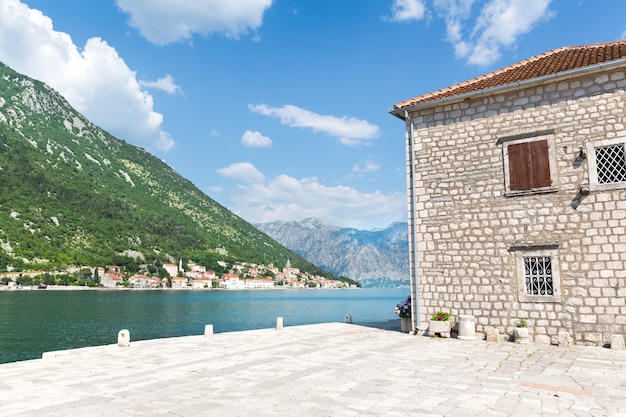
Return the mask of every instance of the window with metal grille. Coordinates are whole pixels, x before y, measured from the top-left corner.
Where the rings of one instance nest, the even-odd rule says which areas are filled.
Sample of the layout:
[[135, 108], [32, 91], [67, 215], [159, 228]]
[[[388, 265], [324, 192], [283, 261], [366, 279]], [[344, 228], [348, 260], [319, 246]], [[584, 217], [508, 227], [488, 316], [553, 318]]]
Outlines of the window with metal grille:
[[586, 153], [588, 157], [588, 163], [589, 183], [591, 191], [600, 191], [626, 188], [626, 140], [622, 136], [617, 138], [605, 139], [586, 143]]
[[615, 145], [595, 148], [595, 155], [597, 178], [598, 184], [608, 184], [624, 182], [626, 181], [626, 154], [624, 144], [620, 143]]
[[509, 251], [515, 255], [518, 301], [526, 303], [553, 303], [562, 301], [562, 297], [560, 287], [560, 276], [559, 257], [558, 250], [559, 244], [554, 242], [542, 244], [526, 244], [522, 243], [510, 246]]
[[550, 296], [554, 294], [553, 280], [551, 258], [547, 256], [542, 256], [538, 257], [524, 257], [525, 282], [526, 294], [531, 295]]

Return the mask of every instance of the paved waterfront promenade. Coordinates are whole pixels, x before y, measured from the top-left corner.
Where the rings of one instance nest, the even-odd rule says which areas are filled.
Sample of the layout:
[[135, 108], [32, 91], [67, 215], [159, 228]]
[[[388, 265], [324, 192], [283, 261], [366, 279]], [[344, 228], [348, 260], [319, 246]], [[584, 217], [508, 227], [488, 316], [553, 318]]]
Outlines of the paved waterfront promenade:
[[111, 345], [47, 354], [41, 359], [0, 365], [0, 416], [11, 416], [287, 416], [559, 416], [626, 416], [626, 352], [594, 347], [561, 347], [503, 342], [469, 341], [411, 336], [395, 331], [342, 323], [325, 324], [239, 332], [134, 342], [128, 348]]

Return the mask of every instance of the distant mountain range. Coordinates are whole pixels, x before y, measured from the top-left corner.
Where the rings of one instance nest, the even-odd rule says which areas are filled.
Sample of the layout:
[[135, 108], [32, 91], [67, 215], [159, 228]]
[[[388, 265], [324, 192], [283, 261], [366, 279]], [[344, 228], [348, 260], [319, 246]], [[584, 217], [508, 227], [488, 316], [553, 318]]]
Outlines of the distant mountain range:
[[211, 199], [161, 160], [142, 149], [125, 143], [93, 124], [71, 107], [63, 97], [46, 85], [16, 72], [0, 62], [0, 271], [30, 269], [52, 269], [69, 265], [119, 265], [130, 257], [140, 258], [141, 263], [156, 263], [191, 259], [219, 272], [218, 260], [236, 260], [269, 264], [283, 267], [289, 258], [292, 266], [307, 272], [324, 274], [321, 270]]
[[293, 221], [289, 222], [281, 221], [257, 224], [255, 226], [293, 251], [314, 264], [337, 275], [348, 277], [357, 281], [364, 286], [394, 286], [409, 285], [408, 237], [407, 222], [395, 222], [385, 229], [366, 231], [334, 226], [315, 218], [309, 218], [299, 222]]

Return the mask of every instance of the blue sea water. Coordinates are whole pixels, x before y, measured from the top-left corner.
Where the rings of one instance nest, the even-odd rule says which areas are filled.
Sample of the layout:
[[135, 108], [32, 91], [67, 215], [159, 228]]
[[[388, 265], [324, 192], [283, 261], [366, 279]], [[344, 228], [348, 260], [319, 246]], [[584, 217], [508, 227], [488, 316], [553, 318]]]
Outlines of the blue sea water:
[[406, 288], [385, 289], [379, 288], [342, 290], [215, 290], [87, 291], [0, 291], [0, 363], [39, 358], [43, 352], [116, 343], [119, 330], [128, 328], [132, 340], [139, 340], [203, 334], [205, 325], [212, 324], [216, 333], [275, 327], [277, 317], [283, 317], [285, 326], [331, 322], [343, 322], [345, 314], [350, 314], [354, 323], [380, 322], [397, 319], [394, 310], [397, 303], [406, 298], [409, 292]]

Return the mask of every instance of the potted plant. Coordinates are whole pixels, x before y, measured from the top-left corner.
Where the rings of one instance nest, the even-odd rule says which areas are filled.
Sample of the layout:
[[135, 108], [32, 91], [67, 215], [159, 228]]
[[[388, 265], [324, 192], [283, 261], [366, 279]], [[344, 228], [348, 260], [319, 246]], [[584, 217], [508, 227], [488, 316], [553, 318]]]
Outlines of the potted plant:
[[396, 305], [395, 312], [400, 318], [401, 322], [401, 329], [403, 333], [407, 333], [412, 330], [411, 321], [411, 296], [409, 296], [405, 299]]
[[518, 319], [515, 324], [517, 326], [514, 330], [514, 340], [516, 343], [525, 344], [529, 343], [529, 332], [527, 327], [527, 323], [525, 319]]
[[438, 334], [442, 337], [450, 337], [451, 327], [451, 322], [450, 320], [451, 316], [449, 312], [439, 311], [431, 317], [429, 324], [428, 332], [430, 336], [434, 336]]

